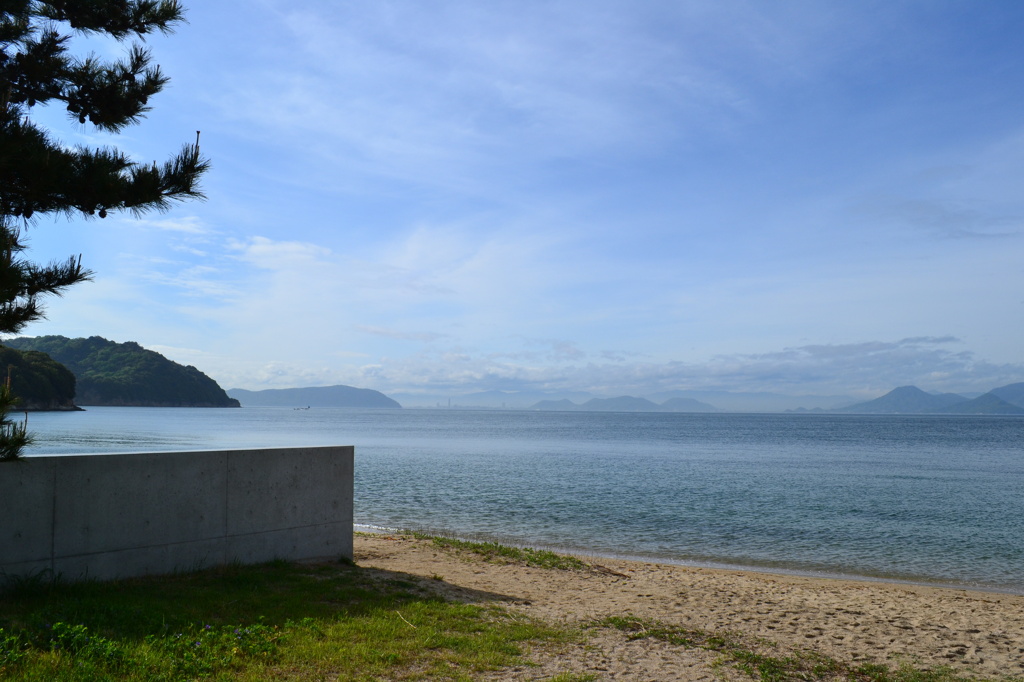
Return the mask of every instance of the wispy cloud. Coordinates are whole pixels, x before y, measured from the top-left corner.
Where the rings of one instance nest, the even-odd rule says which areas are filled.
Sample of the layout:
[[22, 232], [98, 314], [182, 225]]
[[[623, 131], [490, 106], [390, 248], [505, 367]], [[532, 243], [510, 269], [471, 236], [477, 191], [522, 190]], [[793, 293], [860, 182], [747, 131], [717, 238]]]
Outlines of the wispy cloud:
[[367, 326], [363, 325], [355, 325], [355, 330], [366, 334], [394, 339], [427, 342], [433, 342], [445, 338], [450, 335], [428, 332], [406, 332], [398, 330]]
[[[52, 321], [31, 329], [37, 333], [102, 334], [172, 349], [229, 385], [249, 387], [337, 383], [406, 390], [527, 386], [638, 394], [689, 387], [871, 393], [909, 382], [931, 389], [980, 390], [1018, 377], [1024, 330], [1021, 314], [1024, 152], [1021, 81], [1023, 8], [1000, 2], [981, 11], [958, 3], [755, 3], [748, 0], [543, 2], [331, 3], [324, 0], [258, 0], [239, 13], [234, 3], [194, 4], [188, 26], [153, 46], [174, 80], [144, 124], [113, 140], [140, 159], [162, 159], [200, 128], [214, 167], [203, 183], [210, 200], [136, 222], [123, 217], [32, 228], [33, 253], [42, 260], [80, 253], [99, 278], [52, 305]], [[66, 142], [101, 143], [89, 130], [71, 127]], [[48, 111], [46, 122], [63, 126], [62, 112]]]
[[171, 232], [183, 233], [193, 235], [208, 235], [214, 231], [199, 217], [191, 214], [157, 219], [149, 218], [135, 219], [131, 223], [134, 228], [144, 227]]
[[[588, 4], [490, 3], [486, 8], [457, 3], [430, 10], [405, 3], [382, 2], [369, 5], [282, 4], [278, 10], [289, 49], [278, 51], [274, 67], [232, 78], [222, 99], [223, 115], [250, 125], [271, 145], [293, 145], [318, 140], [308, 151], [335, 168], [334, 177], [343, 182], [351, 173], [375, 175], [452, 189], [490, 192], [486, 181], [503, 178], [506, 192], [531, 180], [520, 171], [528, 163], [534, 174], [545, 174], [547, 163], [576, 162], [606, 154], [647, 155], [662, 148], [667, 139], [695, 139], [729, 126], [727, 121], [750, 116], [758, 81], [800, 77], [795, 65], [807, 70], [808, 51], [815, 48], [817, 65], [830, 50], [823, 36], [837, 34], [842, 18], [809, 9], [773, 17], [743, 3], [703, 3], [681, 10], [672, 3], [658, 3], [638, 9], [611, 3]], [[847, 21], [843, 35], [853, 32]]]
[[875, 201], [868, 215], [873, 219], [916, 227], [927, 230], [938, 236], [953, 238], [986, 238], [1019, 236], [1024, 226], [1024, 215], [1002, 215], [989, 213], [979, 209], [976, 203], [968, 205], [958, 205], [948, 202], [919, 199], [894, 199]]

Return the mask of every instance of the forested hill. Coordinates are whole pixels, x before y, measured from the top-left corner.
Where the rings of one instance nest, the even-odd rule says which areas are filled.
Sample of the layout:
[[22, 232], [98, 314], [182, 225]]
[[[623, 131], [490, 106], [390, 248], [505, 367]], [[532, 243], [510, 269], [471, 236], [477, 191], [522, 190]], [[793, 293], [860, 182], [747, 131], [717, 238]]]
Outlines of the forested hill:
[[97, 336], [72, 339], [61, 336], [41, 336], [12, 339], [4, 342], [6, 346], [19, 350], [41, 351], [69, 369], [77, 380], [75, 403], [82, 406], [216, 407], [239, 407], [238, 401], [229, 397], [215, 381], [194, 367], [181, 365], [134, 342], [118, 343]]
[[3, 369], [2, 381], [10, 380], [13, 394], [19, 398], [17, 410], [76, 410], [74, 399], [76, 388], [76, 381], [73, 373], [44, 353], [33, 351], [21, 351], [0, 346], [0, 365]]

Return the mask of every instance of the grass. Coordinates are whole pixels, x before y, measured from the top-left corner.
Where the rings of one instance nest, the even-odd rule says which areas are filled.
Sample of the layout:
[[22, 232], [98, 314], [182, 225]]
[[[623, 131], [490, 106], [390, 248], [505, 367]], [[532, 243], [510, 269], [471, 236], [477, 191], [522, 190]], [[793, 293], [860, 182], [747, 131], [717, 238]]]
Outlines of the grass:
[[0, 599], [0, 680], [177, 680], [339, 679], [343, 680], [408, 679], [474, 680], [483, 672], [523, 663], [525, 650], [532, 645], [573, 641], [579, 635], [496, 607], [447, 602], [437, 597], [417, 578], [343, 565], [300, 565], [276, 562], [257, 566], [235, 566], [183, 575], [103, 583], [91, 582], [72, 584], [41, 580], [10, 583]]
[[573, 556], [559, 554], [552, 551], [504, 545], [499, 543], [468, 541], [448, 537], [413, 534], [420, 539], [430, 539], [435, 546], [473, 553], [486, 561], [494, 563], [520, 563], [539, 568], [565, 570], [586, 570], [590, 568], [589, 564]]
[[[256, 566], [231, 566], [185, 574], [132, 580], [67, 584], [44, 575], [8, 580], [0, 592], [0, 680], [61, 682], [101, 680], [152, 682], [191, 680], [474, 680], [505, 667], [527, 664], [527, 651], [583, 643], [585, 635], [567, 626], [552, 626], [496, 605], [475, 605], [444, 601], [431, 587], [443, 577], [422, 578], [343, 563], [306, 565], [280, 561]], [[923, 669], [909, 665], [862, 664], [839, 661], [810, 651], [781, 651], [772, 643], [735, 634], [692, 630], [629, 615], [604, 618], [587, 626], [617, 630], [630, 639], [650, 638], [676, 646], [716, 651], [719, 666], [729, 666], [761, 682], [982, 682], [945, 668]], [[517, 562], [550, 569], [586, 570], [587, 563], [547, 551], [418, 535], [439, 547], [499, 563]], [[592, 682], [601, 678], [594, 674], [565, 672], [549, 678], [548, 682]]]
[[[720, 653], [719, 665], [729, 665], [762, 682], [986, 682], [980, 678], [961, 675], [946, 667], [924, 669], [908, 664], [893, 666], [874, 663], [863, 664], [847, 663], [810, 651], [793, 651], [780, 655], [770, 643], [730, 633], [711, 633], [664, 624], [654, 620], [629, 616], [612, 616], [593, 623], [591, 627], [610, 628], [624, 632], [632, 640], [650, 638], [683, 647], [708, 649]], [[1020, 678], [1005, 678], [997, 682], [1014, 682]]]

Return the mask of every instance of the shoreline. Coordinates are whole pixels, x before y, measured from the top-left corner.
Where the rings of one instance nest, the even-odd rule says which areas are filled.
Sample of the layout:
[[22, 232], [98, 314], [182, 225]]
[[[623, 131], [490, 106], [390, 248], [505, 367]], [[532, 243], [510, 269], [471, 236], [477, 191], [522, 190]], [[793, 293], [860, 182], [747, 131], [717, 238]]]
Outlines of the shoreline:
[[[608, 617], [625, 617], [710, 633], [734, 633], [750, 640], [769, 644], [778, 656], [791, 652], [812, 652], [855, 664], [876, 663], [897, 666], [903, 661], [925, 668], [947, 667], [960, 674], [974, 674], [995, 680], [1024, 677], [1024, 596], [928, 586], [801, 576], [601, 558], [587, 570], [560, 570], [531, 567], [520, 562], [492, 563], [472, 553], [439, 546], [427, 538], [396, 534], [360, 534], [354, 539], [358, 566], [413, 577], [450, 599], [482, 604], [497, 603], [518, 612], [550, 622], [582, 627]], [[597, 679], [714, 680], [715, 653], [646, 639], [631, 639], [621, 632], [589, 630], [587, 645], [550, 655], [538, 652], [538, 668], [524, 668], [521, 677], [510, 675], [499, 679], [540, 679], [562, 671], [597, 675]]]
[[643, 555], [603, 553], [585, 549], [578, 549], [538, 544], [522, 544], [515, 540], [496, 538], [473, 534], [465, 535], [441, 530], [419, 531], [408, 529], [391, 528], [355, 523], [356, 532], [385, 535], [404, 535], [421, 533], [478, 542], [494, 542], [516, 547], [527, 547], [549, 551], [559, 554], [603, 561], [618, 561], [713, 570], [748, 572], [754, 574], [771, 576], [775, 575], [826, 580], [832, 580], [930, 588], [996, 595], [1024, 596], [1024, 586], [1017, 588], [1006, 588], [990, 585], [978, 585], [937, 580], [906, 578], [891, 576], [876, 576], [847, 573], [808, 570], [778, 566], [768, 567], [735, 563], [678, 559]]

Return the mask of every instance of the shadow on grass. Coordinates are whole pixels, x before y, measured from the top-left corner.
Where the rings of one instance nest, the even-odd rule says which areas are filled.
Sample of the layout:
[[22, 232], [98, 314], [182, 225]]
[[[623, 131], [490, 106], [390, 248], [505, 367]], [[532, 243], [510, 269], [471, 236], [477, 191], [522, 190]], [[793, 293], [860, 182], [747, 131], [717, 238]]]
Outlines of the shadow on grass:
[[44, 575], [8, 580], [0, 589], [0, 627], [10, 632], [44, 629], [57, 622], [76, 623], [106, 635], [129, 639], [169, 633], [195, 624], [216, 625], [260, 623], [280, 626], [305, 619], [335, 620], [341, 617], [362, 617], [382, 609], [397, 609], [416, 602], [508, 603], [516, 601], [516, 597], [472, 589], [404, 573], [335, 562], [297, 563], [277, 561], [252, 566], [230, 565], [186, 573], [109, 581], [87, 581], [70, 583]]
[[283, 677], [366, 680], [408, 674], [435, 679], [478, 679], [479, 673], [522, 663], [524, 651], [535, 643], [556, 643], [574, 638], [574, 634], [510, 612], [501, 606], [516, 599], [507, 595], [464, 588], [441, 580], [336, 562], [292, 563], [283, 561], [251, 566], [233, 565], [182, 574], [104, 582], [65, 583], [41, 577], [10, 582], [0, 594], [0, 679], [32, 681], [222, 679], [256, 680]]

